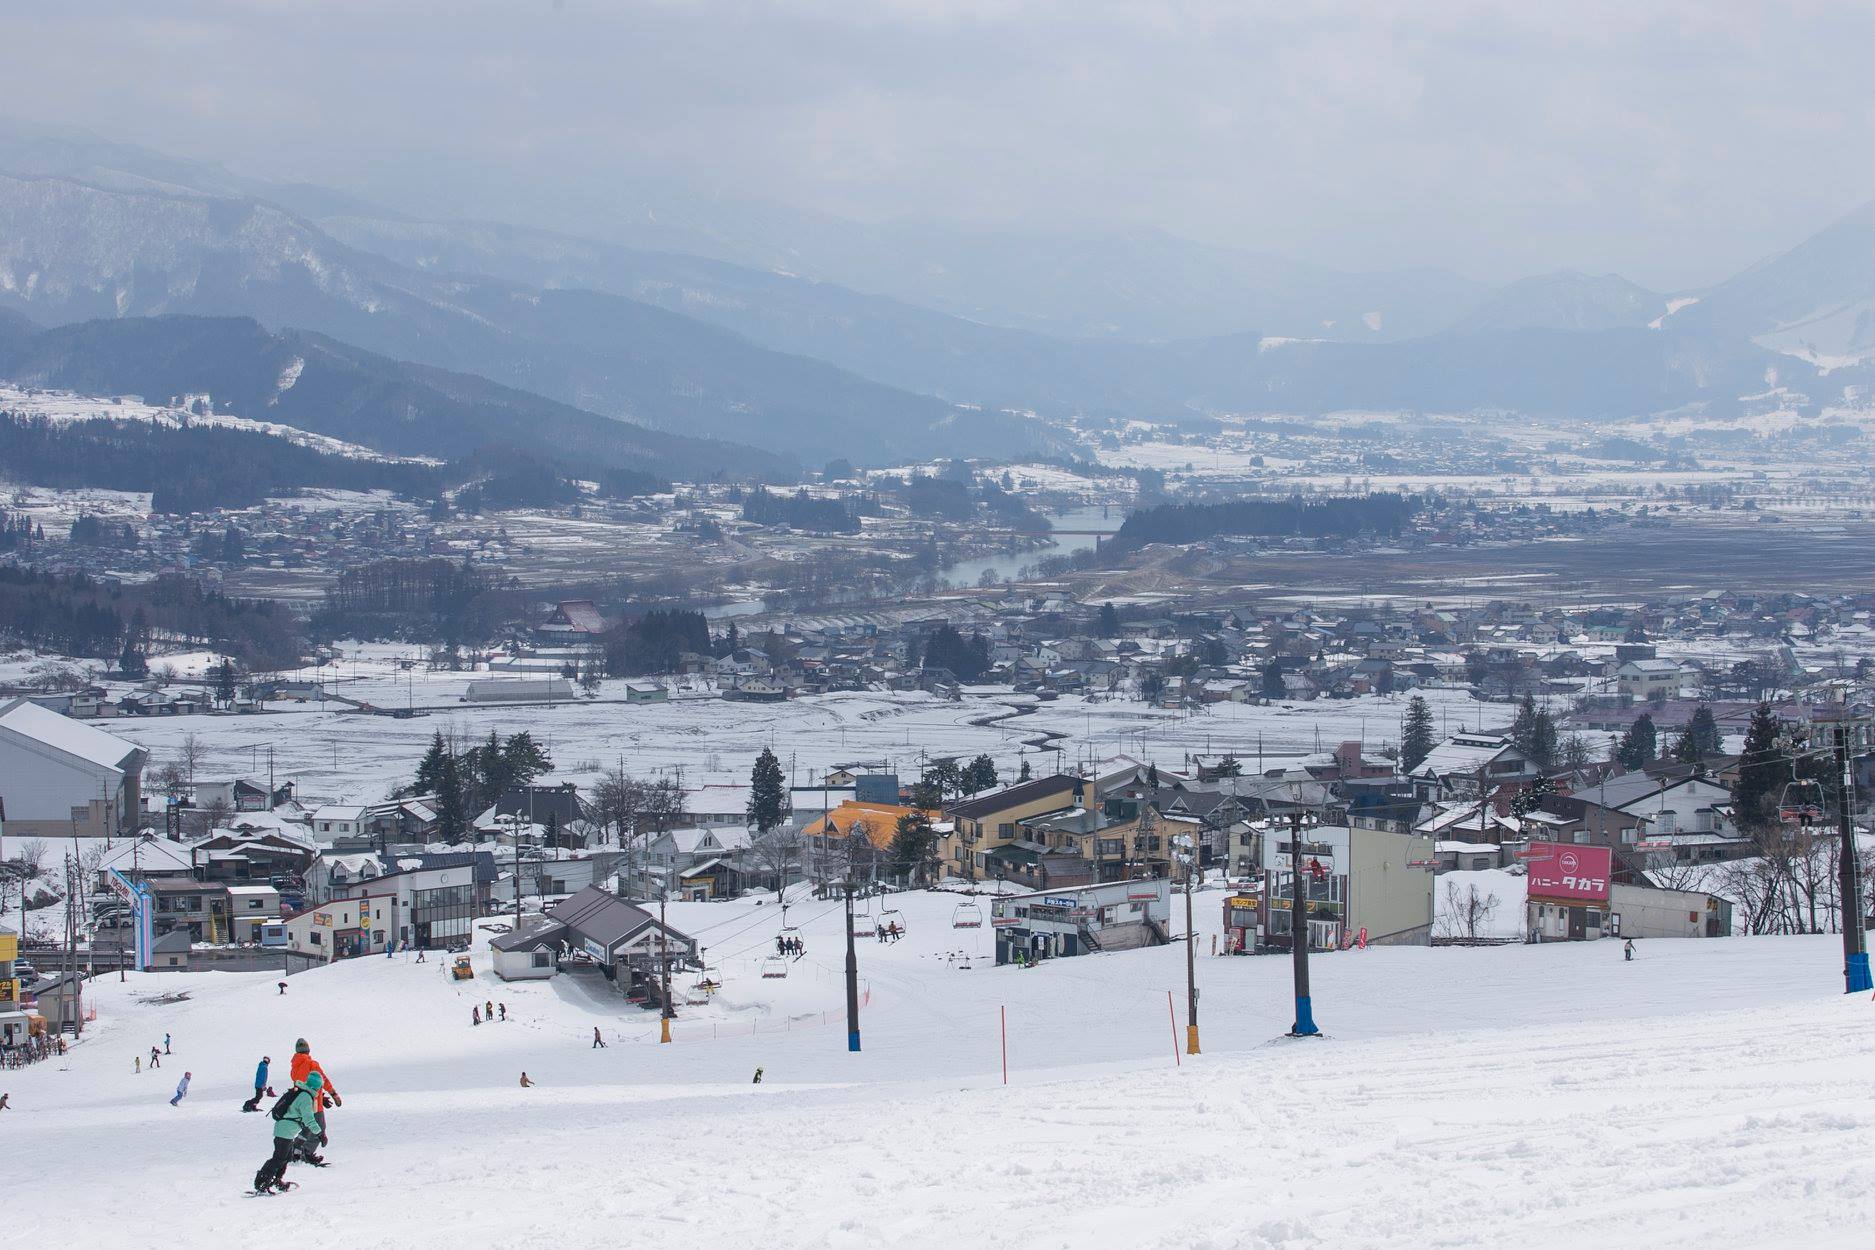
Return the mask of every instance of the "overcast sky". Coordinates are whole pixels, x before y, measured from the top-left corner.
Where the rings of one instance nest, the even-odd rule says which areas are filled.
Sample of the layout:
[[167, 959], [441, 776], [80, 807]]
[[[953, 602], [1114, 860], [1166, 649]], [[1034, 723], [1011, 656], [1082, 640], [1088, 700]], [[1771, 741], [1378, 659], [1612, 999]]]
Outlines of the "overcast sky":
[[473, 215], [553, 200], [599, 209], [603, 187], [678, 185], [838, 215], [1090, 231], [1143, 226], [1352, 269], [1439, 264], [1488, 280], [1565, 267], [1618, 272], [1662, 290], [1709, 283], [1875, 196], [1875, 8], [1846, 4], [1570, 0], [1289, 3], [931, 0], [806, 0], [610, 3], [593, 0], [319, 0], [315, 3], [101, 0], [7, 15], [7, 112], [220, 163], [249, 176], [321, 182], [408, 204], [457, 204]]

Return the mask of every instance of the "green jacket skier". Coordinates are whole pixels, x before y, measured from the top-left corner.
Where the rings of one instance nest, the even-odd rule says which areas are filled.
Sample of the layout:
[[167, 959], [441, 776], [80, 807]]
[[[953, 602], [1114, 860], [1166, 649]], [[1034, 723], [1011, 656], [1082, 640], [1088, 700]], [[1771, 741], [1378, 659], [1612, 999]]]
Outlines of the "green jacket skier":
[[[324, 1078], [320, 1072], [310, 1072], [303, 1083], [294, 1086], [275, 1118], [273, 1132], [274, 1142], [272, 1155], [257, 1172], [254, 1181], [255, 1192], [264, 1193], [287, 1188], [282, 1179], [288, 1161], [292, 1158], [296, 1143], [302, 1134], [316, 1136], [319, 1130], [315, 1116], [318, 1092], [323, 1088]], [[314, 1155], [312, 1161], [319, 1162], [318, 1157]]]

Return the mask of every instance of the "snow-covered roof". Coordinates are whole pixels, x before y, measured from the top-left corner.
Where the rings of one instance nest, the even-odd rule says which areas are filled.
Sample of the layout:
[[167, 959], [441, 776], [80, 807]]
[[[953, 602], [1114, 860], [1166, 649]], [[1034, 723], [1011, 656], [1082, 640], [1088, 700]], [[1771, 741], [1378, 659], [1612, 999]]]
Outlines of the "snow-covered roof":
[[121, 774], [143, 753], [141, 748], [126, 740], [20, 698], [0, 707], [0, 730], [7, 731], [108, 771]]
[[113, 869], [129, 875], [135, 871], [159, 873], [190, 870], [192, 866], [188, 848], [183, 844], [160, 838], [144, 838], [120, 842], [111, 848], [98, 862], [98, 870]]

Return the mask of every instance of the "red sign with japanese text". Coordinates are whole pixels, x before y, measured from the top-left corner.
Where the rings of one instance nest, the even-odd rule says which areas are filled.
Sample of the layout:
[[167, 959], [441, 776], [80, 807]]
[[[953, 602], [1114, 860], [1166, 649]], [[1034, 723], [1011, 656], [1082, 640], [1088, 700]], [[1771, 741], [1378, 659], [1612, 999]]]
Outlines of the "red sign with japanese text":
[[1533, 841], [1529, 849], [1527, 888], [1529, 896], [1557, 899], [1606, 902], [1610, 897], [1611, 850], [1605, 847]]

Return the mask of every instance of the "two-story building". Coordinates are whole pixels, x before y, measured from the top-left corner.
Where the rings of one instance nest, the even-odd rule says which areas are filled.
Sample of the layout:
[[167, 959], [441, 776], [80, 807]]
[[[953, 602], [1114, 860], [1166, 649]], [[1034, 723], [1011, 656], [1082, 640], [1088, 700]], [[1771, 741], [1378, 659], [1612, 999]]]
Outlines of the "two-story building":
[[1292, 917], [1297, 908], [1295, 866], [1299, 861], [1311, 949], [1338, 949], [1352, 945], [1427, 945], [1432, 941], [1435, 847], [1432, 838], [1344, 826], [1320, 826], [1302, 829], [1298, 847], [1292, 830], [1279, 822], [1264, 830], [1259, 950], [1290, 950], [1293, 930]]
[[1093, 802], [1093, 783], [1087, 778], [1058, 774], [1016, 784], [986, 795], [977, 796], [950, 804], [945, 813], [954, 828], [939, 841], [940, 871], [976, 880], [995, 876], [988, 857], [991, 852], [1016, 842], [1020, 836], [1020, 821], [1089, 805]]

